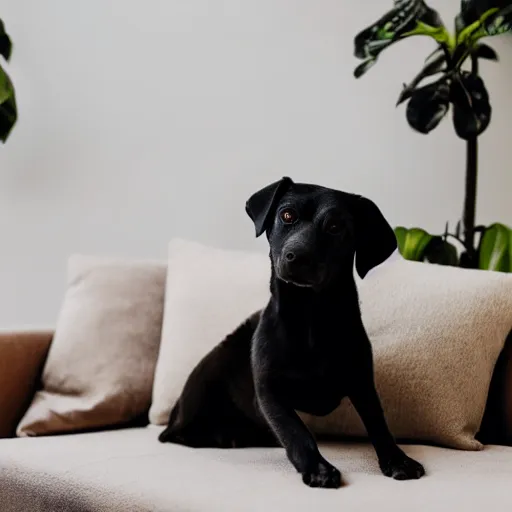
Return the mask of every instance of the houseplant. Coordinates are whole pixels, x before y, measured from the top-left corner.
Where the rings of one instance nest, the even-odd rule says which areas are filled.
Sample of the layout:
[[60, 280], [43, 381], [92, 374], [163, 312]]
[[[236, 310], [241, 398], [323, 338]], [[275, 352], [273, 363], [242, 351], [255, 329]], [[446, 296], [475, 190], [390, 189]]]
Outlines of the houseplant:
[[[0, 63], [0, 141], [5, 143], [11, 132], [17, 120], [17, 110], [15, 92], [13, 85], [3, 66]], [[3, 21], [0, 18], [0, 54], [6, 62], [9, 60], [12, 52], [12, 45], [11, 40], [5, 30]]]
[[427, 134], [437, 127], [451, 109], [455, 134], [466, 142], [466, 182], [463, 215], [454, 232], [449, 232], [448, 223], [443, 234], [433, 235], [420, 228], [408, 229], [402, 226], [395, 229], [401, 253], [407, 259], [459, 266], [512, 272], [512, 230], [498, 222], [489, 226], [475, 226], [478, 152], [478, 137], [488, 128], [492, 115], [492, 109], [483, 78], [479, 74], [479, 59], [498, 61], [498, 55], [482, 39], [512, 31], [512, 0], [462, 0], [459, 14], [455, 17], [455, 26], [453, 34], [445, 26], [438, 12], [427, 5], [424, 0], [394, 0], [394, 8], [355, 36], [355, 56], [362, 60], [353, 73], [357, 79], [362, 76], [376, 63], [381, 52], [397, 42], [413, 36], [428, 36], [436, 42], [436, 49], [426, 60], [420, 72], [409, 84], [405, 84], [399, 96], [397, 106], [407, 102], [406, 117], [411, 128], [420, 133]]

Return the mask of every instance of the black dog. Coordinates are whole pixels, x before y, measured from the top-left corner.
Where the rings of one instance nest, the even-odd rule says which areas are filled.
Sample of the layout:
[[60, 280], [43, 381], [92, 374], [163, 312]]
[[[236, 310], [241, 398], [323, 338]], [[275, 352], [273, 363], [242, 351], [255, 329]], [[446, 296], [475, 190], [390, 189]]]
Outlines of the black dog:
[[382, 473], [399, 480], [420, 478], [425, 473], [422, 465], [408, 457], [397, 445], [388, 428], [375, 387], [371, 346], [362, 322], [357, 291], [353, 275], [354, 253], [357, 273], [363, 278], [373, 268], [387, 259], [397, 248], [395, 235], [376, 205], [366, 198], [318, 186], [295, 183], [287, 177], [255, 193], [247, 202], [246, 210], [256, 226], [256, 237], [266, 232], [269, 243], [272, 272], [270, 301], [264, 310], [255, 314], [207, 355], [192, 372], [177, 403], [171, 413], [168, 426], [158, 439], [194, 447], [283, 446], [290, 460], [308, 486], [340, 487], [341, 473], [321, 456], [313, 436], [295, 412], [300, 411], [319, 416], [327, 415], [338, 407], [343, 397], [348, 396], [361, 418], [376, 452]]

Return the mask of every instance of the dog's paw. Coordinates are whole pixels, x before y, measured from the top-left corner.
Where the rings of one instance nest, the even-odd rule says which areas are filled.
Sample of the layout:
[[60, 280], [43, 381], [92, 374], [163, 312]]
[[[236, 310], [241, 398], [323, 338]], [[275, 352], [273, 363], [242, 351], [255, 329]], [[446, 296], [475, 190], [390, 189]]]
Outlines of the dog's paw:
[[322, 462], [316, 467], [314, 471], [309, 471], [302, 474], [303, 483], [311, 487], [334, 488], [339, 488], [341, 485], [341, 474], [339, 470], [326, 462]]
[[186, 444], [185, 439], [181, 436], [174, 432], [172, 428], [169, 427], [162, 431], [158, 437], [159, 442], [164, 443], [182, 444]]
[[425, 471], [422, 465], [418, 462], [405, 455], [402, 451], [401, 453], [389, 459], [380, 461], [380, 466], [384, 475], [398, 480], [405, 480], [418, 479], [425, 475]]

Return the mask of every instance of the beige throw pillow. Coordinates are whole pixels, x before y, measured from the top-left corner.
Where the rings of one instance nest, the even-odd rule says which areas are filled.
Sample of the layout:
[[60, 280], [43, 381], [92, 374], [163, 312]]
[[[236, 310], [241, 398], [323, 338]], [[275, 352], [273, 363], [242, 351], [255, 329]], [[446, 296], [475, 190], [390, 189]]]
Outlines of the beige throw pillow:
[[199, 360], [247, 317], [264, 306], [270, 297], [269, 287], [270, 271], [267, 256], [239, 251], [230, 251], [204, 246], [198, 243], [175, 239], [169, 245], [168, 269], [174, 269], [168, 273], [162, 339], [155, 375], [152, 403], [149, 416], [151, 424], [166, 425], [172, 407], [177, 400], [189, 375]]
[[[358, 284], [364, 324], [372, 344], [376, 385], [391, 430], [398, 439], [419, 440], [461, 449], [478, 450], [483, 445], [474, 438], [479, 431], [485, 409], [493, 370], [506, 339], [512, 328], [512, 275], [500, 273], [426, 264], [399, 259], [379, 266]], [[316, 433], [362, 436], [367, 434], [360, 419], [349, 400], [345, 399], [340, 407], [330, 415], [320, 419], [306, 415], [302, 416]]]
[[70, 258], [68, 265], [68, 287], [58, 319], [55, 334], [42, 375], [42, 389], [36, 393], [30, 406], [17, 428], [17, 436], [33, 436], [85, 430], [124, 424], [147, 412], [151, 402], [151, 392], [161, 332], [166, 273], [166, 264], [134, 261], [125, 261], [76, 255]]
[[[403, 439], [430, 442], [471, 451], [482, 447], [475, 439], [484, 411], [492, 372], [507, 335], [512, 327], [512, 275], [410, 262], [399, 257], [374, 269], [363, 281], [358, 280], [364, 322], [373, 346], [376, 383], [392, 433]], [[268, 299], [269, 259], [265, 254], [248, 254], [205, 247], [198, 244], [178, 240], [170, 245], [166, 299], [161, 346], [156, 372], [150, 418], [152, 423], [162, 425], [167, 423], [170, 410], [178, 398], [188, 376], [198, 361], [252, 312], [263, 307]], [[334, 435], [366, 436], [364, 428], [349, 401], [345, 400], [335, 412], [324, 419], [301, 415], [314, 432]]]

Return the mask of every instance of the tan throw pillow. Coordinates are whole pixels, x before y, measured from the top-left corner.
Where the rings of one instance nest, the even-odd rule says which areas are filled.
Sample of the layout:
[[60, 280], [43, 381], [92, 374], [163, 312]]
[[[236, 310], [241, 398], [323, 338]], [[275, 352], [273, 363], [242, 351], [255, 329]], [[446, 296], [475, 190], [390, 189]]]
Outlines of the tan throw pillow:
[[42, 389], [38, 391], [17, 429], [17, 436], [34, 436], [86, 430], [123, 424], [131, 421], [146, 413], [150, 406], [152, 385], [161, 332], [166, 273], [166, 264], [117, 260], [76, 255], [70, 258], [68, 265], [68, 287], [58, 319], [55, 334], [42, 375]]
[[[483, 446], [475, 437], [479, 430], [485, 410], [493, 370], [512, 326], [512, 275], [495, 272], [471, 270], [399, 260], [382, 264], [358, 284], [363, 321], [372, 344], [376, 385], [391, 430], [398, 439], [424, 441], [459, 449], [478, 450]], [[312, 429], [319, 433], [364, 436], [367, 432], [349, 400], [344, 400], [341, 406], [330, 415], [321, 419], [303, 415]]]
[[[395, 436], [409, 440], [431, 442], [451, 447], [472, 450], [482, 448], [475, 439], [484, 411], [493, 369], [512, 324], [512, 275], [409, 262], [399, 258], [376, 267], [363, 281], [358, 279], [364, 322], [373, 346], [376, 382], [390, 427]], [[268, 299], [269, 259], [265, 254], [249, 254], [210, 248], [182, 241], [171, 245], [161, 348], [156, 373], [150, 419], [153, 424], [166, 424], [170, 410], [178, 398], [186, 379], [199, 360], [252, 312], [263, 307]], [[314, 432], [334, 435], [366, 436], [364, 428], [348, 400], [344, 400], [338, 409], [327, 417], [317, 418], [301, 414]]]
[[153, 399], [149, 416], [151, 424], [166, 425], [171, 408], [177, 400], [187, 378], [199, 360], [247, 317], [264, 306], [270, 297], [269, 287], [270, 269], [267, 256], [239, 251], [226, 251], [183, 240], [175, 239], [169, 245], [168, 268], [178, 270], [169, 272], [167, 279], [163, 331], [153, 390]]

